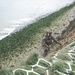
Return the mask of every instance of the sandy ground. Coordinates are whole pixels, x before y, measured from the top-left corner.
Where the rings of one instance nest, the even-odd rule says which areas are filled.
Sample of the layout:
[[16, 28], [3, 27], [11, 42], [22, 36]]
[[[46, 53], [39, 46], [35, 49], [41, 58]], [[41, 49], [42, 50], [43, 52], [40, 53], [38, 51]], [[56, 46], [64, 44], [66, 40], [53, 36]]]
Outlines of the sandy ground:
[[[67, 27], [69, 27], [67, 26], [71, 23], [69, 22], [72, 21], [75, 17], [75, 7], [73, 7], [73, 8], [69, 10], [69, 11], [65, 13], [54, 21], [50, 27], [43, 29], [42, 28], [43, 33], [39, 34], [36, 35], [36, 40], [38, 40], [34, 43], [36, 44], [34, 45], [30, 48], [24, 49], [28, 51], [26, 52], [24, 52], [24, 51], [20, 54], [16, 53], [16, 55], [13, 56], [15, 57], [9, 56], [11, 58], [9, 60], [5, 60], [5, 61], [1, 63], [2, 66], [5, 70], [5, 68], [10, 69], [14, 69], [19, 67], [23, 67], [25, 66], [21, 64], [23, 63], [27, 60], [30, 55], [34, 53], [38, 53], [39, 55], [39, 57], [43, 57], [42, 53], [43, 55], [43, 50], [41, 46], [41, 42], [44, 34], [46, 31], [52, 31], [53, 32], [53, 36], [57, 37], [55, 36], [61, 36], [62, 31]], [[59, 45], [55, 44], [57, 45], [53, 46], [53, 48], [52, 48], [50, 53], [45, 57], [47, 59], [51, 57], [49, 56], [53, 56], [55, 53], [58, 47], [59, 48], [60, 48]], [[74, 40], [75, 40], [74, 36], [75, 38], [74, 34], [75, 36], [75, 31], [73, 31], [69, 33], [71, 34], [67, 35], [70, 36], [70, 40], [68, 37], [69, 41], [67, 42], [70, 42]], [[59, 42], [62, 43], [63, 46], [67, 45], [63, 42], [67, 41], [67, 37], [66, 35], [66, 38], [65, 38]], [[17, 56], [16, 57], [17, 54], [19, 55]], [[54, 34], [57, 33], [59, 34]]]

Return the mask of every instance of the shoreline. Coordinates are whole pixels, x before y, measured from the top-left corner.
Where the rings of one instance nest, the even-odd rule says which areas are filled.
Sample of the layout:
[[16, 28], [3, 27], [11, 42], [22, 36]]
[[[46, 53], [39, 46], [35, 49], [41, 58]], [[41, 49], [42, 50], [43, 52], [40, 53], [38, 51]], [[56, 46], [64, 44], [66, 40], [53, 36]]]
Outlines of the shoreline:
[[[3, 33], [3, 36], [1, 36], [0, 40], [2, 40], [11, 35], [11, 34], [15, 34], [14, 33], [19, 31], [28, 26], [29, 25], [30, 25], [40, 20], [41, 19], [46, 17], [60, 10], [65, 7], [69, 6], [75, 2], [71, 2], [73, 3], [70, 3], [64, 6], [59, 9], [57, 9], [51, 12], [49, 12], [43, 15], [41, 15], [38, 17], [25, 24], [24, 22], [21, 27], [19, 24], [18, 27], [9, 28], [3, 29], [6, 30], [7, 34], [6, 36], [6, 33]], [[7, 29], [8, 29], [10, 29], [8, 30], [13, 29], [8, 33]]]

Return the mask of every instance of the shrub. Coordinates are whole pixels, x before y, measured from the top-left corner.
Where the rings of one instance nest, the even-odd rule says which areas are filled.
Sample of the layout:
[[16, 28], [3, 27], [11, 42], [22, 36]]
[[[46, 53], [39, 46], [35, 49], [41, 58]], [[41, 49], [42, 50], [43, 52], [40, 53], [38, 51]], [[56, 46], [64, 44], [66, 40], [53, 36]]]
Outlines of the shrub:
[[26, 65], [32, 65], [36, 64], [36, 63], [38, 60], [38, 54], [34, 53], [34, 54], [30, 56], [28, 60], [26, 61]]
[[26, 75], [28, 74], [24, 71], [19, 70], [15, 72], [15, 75]]

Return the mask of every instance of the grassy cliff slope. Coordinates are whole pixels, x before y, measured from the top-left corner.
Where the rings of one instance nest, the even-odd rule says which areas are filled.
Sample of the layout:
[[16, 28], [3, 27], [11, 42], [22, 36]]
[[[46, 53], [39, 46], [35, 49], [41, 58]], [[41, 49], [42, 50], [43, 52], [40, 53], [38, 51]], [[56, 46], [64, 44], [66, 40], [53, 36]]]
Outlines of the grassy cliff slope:
[[14, 33], [9, 36], [8, 36], [2, 40], [0, 42], [0, 58], [2, 58], [3, 56], [3, 58], [9, 55], [9, 54], [13, 54], [13, 52], [16, 53], [14, 52], [20, 51], [20, 52], [24, 50], [24, 48], [30, 47], [28, 45], [28, 44], [32, 45], [35, 43], [33, 42], [37, 40], [35, 40], [35, 35], [38, 33], [42, 33], [43, 32], [42, 29], [43, 28], [50, 26], [53, 21], [57, 19], [55, 18], [57, 18], [62, 15], [74, 6], [75, 6], [75, 3], [74, 3], [71, 5], [66, 7], [61, 9], [61, 10], [56, 12], [52, 14], [47, 16], [48, 17], [43, 18], [28, 26], [22, 29], [18, 32]]

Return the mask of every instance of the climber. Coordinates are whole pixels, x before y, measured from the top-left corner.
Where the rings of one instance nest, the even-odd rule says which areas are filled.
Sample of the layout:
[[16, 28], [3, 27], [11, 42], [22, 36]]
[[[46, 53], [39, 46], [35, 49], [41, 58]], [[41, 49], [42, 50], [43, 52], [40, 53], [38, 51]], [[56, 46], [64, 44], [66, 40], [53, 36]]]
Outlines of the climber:
[[44, 49], [44, 55], [46, 56], [50, 50], [50, 47], [53, 42], [53, 41], [59, 44], [60, 46], [61, 44], [56, 40], [55, 39], [52, 35], [52, 32], [46, 32], [45, 38], [42, 40], [42, 45]]

